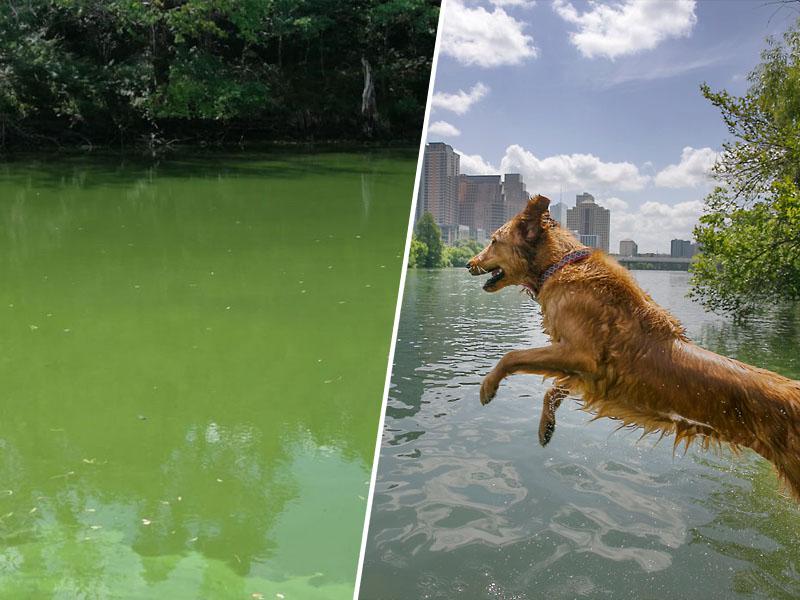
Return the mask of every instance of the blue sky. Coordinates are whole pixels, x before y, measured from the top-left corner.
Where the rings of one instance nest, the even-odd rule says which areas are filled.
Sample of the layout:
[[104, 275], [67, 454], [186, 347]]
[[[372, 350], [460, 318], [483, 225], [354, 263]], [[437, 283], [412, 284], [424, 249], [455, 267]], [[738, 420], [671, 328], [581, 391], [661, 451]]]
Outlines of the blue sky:
[[711, 185], [707, 173], [728, 134], [717, 110], [699, 93], [701, 82], [739, 95], [747, 89], [746, 75], [756, 66], [767, 35], [779, 35], [800, 16], [796, 7], [779, 9], [763, 0], [597, 0], [446, 0], [428, 141], [446, 141], [462, 154], [462, 173], [523, 172], [530, 193], [546, 193], [555, 203], [561, 195], [572, 206], [576, 192], [589, 191], [612, 210], [611, 251], [616, 251], [621, 237], [637, 240], [640, 251], [668, 251], [672, 237], [689, 237]]

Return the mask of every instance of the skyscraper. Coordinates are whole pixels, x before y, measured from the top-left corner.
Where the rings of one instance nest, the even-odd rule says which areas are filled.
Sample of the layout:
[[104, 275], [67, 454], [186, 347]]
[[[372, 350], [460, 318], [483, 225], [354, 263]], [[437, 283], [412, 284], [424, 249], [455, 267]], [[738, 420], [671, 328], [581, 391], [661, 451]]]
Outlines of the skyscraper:
[[564, 227], [567, 227], [567, 216], [568, 206], [561, 202], [551, 205], [549, 209], [550, 215], [551, 217]]
[[505, 220], [509, 219], [523, 210], [527, 204], [528, 196], [521, 174], [505, 174], [503, 177], [502, 192], [505, 205]]
[[469, 226], [475, 238], [479, 238], [477, 231], [482, 230], [488, 237], [506, 221], [506, 212], [500, 175], [459, 175], [458, 209], [458, 221], [460, 225]]
[[567, 210], [567, 229], [578, 231], [580, 238], [587, 245], [601, 249], [608, 253], [609, 249], [610, 221], [610, 211], [596, 204], [593, 195], [586, 193], [576, 195], [576, 203], [575, 207]]
[[420, 184], [415, 219], [419, 220], [424, 212], [430, 212], [433, 216], [436, 223], [442, 228], [443, 236], [447, 242], [456, 234], [458, 222], [458, 181], [460, 162], [460, 156], [447, 144], [440, 142], [432, 142], [427, 144], [424, 152], [422, 178]]

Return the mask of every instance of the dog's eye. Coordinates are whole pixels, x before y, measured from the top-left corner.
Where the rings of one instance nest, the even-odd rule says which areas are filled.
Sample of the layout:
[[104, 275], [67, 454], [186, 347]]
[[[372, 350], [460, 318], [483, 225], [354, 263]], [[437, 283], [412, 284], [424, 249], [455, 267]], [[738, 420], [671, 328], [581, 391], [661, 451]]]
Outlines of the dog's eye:
[[491, 241], [491, 245], [494, 245], [496, 243], [496, 239], [492, 239]]

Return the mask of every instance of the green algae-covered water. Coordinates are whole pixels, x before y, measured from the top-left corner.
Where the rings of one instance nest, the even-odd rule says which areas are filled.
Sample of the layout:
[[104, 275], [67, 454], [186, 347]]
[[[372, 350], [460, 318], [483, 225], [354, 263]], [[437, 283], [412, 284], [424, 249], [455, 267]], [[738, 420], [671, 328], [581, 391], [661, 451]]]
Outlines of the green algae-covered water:
[[0, 166], [0, 598], [349, 598], [352, 594], [415, 169], [415, 152], [171, 159], [158, 164], [90, 159], [16, 162]]

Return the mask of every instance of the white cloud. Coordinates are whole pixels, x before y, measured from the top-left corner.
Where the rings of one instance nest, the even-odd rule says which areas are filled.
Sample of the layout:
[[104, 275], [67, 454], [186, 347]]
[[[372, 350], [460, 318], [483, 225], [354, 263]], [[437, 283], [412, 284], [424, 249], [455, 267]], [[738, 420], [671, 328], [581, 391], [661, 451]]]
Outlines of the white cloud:
[[665, 39], [676, 37], [688, 37], [698, 19], [695, 14], [695, 0], [625, 0], [611, 4], [589, 2], [589, 10], [581, 14], [568, 0], [554, 0], [553, 8], [560, 17], [577, 27], [578, 31], [570, 33], [571, 42], [586, 57], [604, 56], [610, 58], [627, 55], [654, 48]]
[[[649, 201], [634, 209], [620, 207], [611, 209], [611, 236], [610, 251], [618, 252], [620, 239], [631, 239], [637, 242], [640, 253], [651, 252], [669, 252], [671, 239], [691, 239], [693, 229], [702, 213], [703, 203], [699, 199], [671, 205], [663, 202]], [[598, 202], [604, 205], [604, 200]]]
[[540, 159], [519, 145], [512, 145], [507, 148], [500, 165], [500, 171], [504, 173], [522, 172], [528, 188], [538, 193], [557, 194], [564, 186], [568, 189], [583, 189], [599, 191], [608, 190], [634, 191], [644, 188], [651, 178], [640, 173], [636, 165], [628, 162], [604, 162], [596, 156], [589, 154], [556, 155]]
[[535, 0], [490, 0], [491, 4], [497, 7], [520, 7], [529, 8], [535, 6], [536, 2]]
[[497, 7], [491, 12], [480, 6], [472, 8], [465, 6], [462, 0], [448, 0], [443, 18], [443, 27], [441, 45], [441, 52], [454, 58], [463, 65], [471, 66], [490, 67], [521, 64], [526, 58], [535, 58], [538, 52], [532, 37], [523, 32], [525, 24], [508, 15], [502, 8]]
[[485, 97], [489, 93], [489, 88], [480, 81], [467, 92], [460, 90], [456, 93], [436, 92], [431, 99], [432, 107], [451, 111], [461, 115], [465, 114], [471, 107], [475, 103]]
[[694, 187], [709, 183], [711, 170], [718, 158], [718, 153], [708, 147], [697, 149], [687, 146], [682, 150], [680, 163], [669, 165], [655, 175], [655, 182], [656, 186], [673, 188]]
[[428, 131], [428, 135], [435, 135], [447, 137], [454, 137], [460, 135], [461, 131], [451, 124], [445, 121], [437, 121], [429, 125]]
[[596, 200], [598, 204], [613, 211], [620, 211], [627, 210], [629, 206], [627, 202], [617, 197], [610, 197]]
[[[606, 88], [631, 82], [651, 81], [676, 77], [695, 71], [704, 69], [722, 62], [725, 57], [721, 55], [707, 56], [686, 62], [679, 63], [673, 62], [666, 62], [662, 64], [625, 64], [615, 73], [604, 78], [599, 87]], [[650, 63], [650, 61], [642, 61], [642, 63]]]
[[456, 153], [460, 154], [460, 172], [464, 174], [475, 175], [482, 175], [499, 174], [499, 169], [483, 159], [480, 155], [469, 155], [464, 153], [457, 149], [454, 149]]

